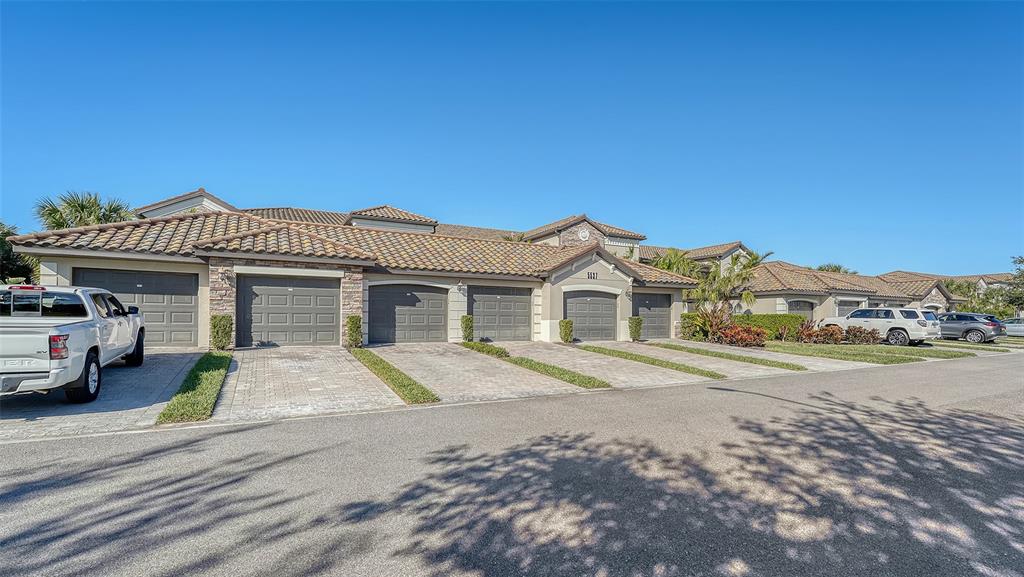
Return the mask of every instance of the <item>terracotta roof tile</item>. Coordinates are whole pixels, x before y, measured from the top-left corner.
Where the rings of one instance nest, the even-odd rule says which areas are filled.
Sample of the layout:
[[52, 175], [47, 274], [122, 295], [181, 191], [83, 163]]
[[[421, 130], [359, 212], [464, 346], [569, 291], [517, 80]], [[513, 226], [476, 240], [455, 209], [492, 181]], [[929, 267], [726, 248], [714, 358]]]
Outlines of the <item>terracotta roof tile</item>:
[[1013, 273], [996, 273], [969, 275], [946, 275], [905, 271], [892, 271], [879, 276], [884, 279], [895, 282], [906, 282], [918, 280], [958, 280], [976, 283], [980, 280], [984, 280], [987, 284], [1008, 282], [1013, 278]]
[[499, 229], [450, 224], [438, 223], [435, 228], [435, 233], [440, 235], [453, 236], [491, 240], [505, 240], [518, 234], [516, 231]]
[[332, 241], [310, 232], [282, 223], [253, 230], [204, 239], [194, 243], [193, 247], [207, 251], [222, 251], [251, 254], [265, 254], [271, 256], [297, 256], [374, 261], [373, 255], [360, 249]]
[[437, 224], [436, 220], [401, 209], [386, 205], [372, 207], [349, 212], [351, 216], [358, 216], [368, 218], [394, 221], [428, 224]]
[[342, 225], [347, 223], [349, 217], [347, 213], [332, 211], [297, 208], [285, 207], [271, 207], [267, 208], [256, 208], [244, 209], [243, 212], [263, 218], [275, 220], [318, 223], [323, 224], [335, 224]]
[[754, 279], [751, 284], [750, 290], [756, 293], [789, 291], [818, 294], [827, 294], [835, 292], [847, 292], [894, 298], [911, 298], [911, 296], [896, 286], [880, 278], [863, 275], [823, 272], [780, 261], [771, 261], [757, 266], [754, 270]]
[[667, 271], [642, 263], [630, 261], [626, 264], [640, 275], [640, 279], [646, 284], [674, 284], [683, 286], [696, 285], [697, 280]]
[[[686, 254], [690, 259], [697, 260], [701, 260], [715, 258], [719, 258], [738, 248], [745, 248], [741, 241], [735, 241], [731, 242], [689, 249], [679, 248], [675, 249]], [[642, 260], [650, 261], [654, 260], [663, 255], [674, 247], [664, 247], [649, 245], [641, 245], [639, 255]]]

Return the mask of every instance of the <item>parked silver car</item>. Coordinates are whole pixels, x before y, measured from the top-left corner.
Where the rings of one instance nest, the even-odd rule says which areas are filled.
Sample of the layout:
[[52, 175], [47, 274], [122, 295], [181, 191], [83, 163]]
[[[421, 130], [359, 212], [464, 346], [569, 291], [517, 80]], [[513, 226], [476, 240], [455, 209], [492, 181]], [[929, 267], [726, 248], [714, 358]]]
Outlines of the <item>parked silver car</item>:
[[1006, 329], [1006, 334], [1009, 336], [1019, 336], [1024, 337], [1024, 318], [1009, 318], [1002, 321]]
[[943, 314], [939, 316], [942, 339], [964, 339], [973, 343], [980, 343], [987, 342], [1006, 335], [1006, 330], [1004, 325], [991, 315], [975, 313], [955, 312]]

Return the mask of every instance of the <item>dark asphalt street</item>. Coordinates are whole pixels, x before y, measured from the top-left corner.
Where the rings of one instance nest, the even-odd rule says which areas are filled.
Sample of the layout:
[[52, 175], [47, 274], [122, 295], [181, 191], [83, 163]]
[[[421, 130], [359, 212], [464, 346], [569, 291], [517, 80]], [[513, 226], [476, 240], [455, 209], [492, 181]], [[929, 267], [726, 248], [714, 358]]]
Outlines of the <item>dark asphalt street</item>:
[[1015, 577], [1024, 576], [1024, 367], [1018, 354], [715, 383], [244, 425], [179, 429], [0, 445], [0, 575], [87, 576], [153, 575], [536, 576], [590, 575], [620, 577], [645, 575]]

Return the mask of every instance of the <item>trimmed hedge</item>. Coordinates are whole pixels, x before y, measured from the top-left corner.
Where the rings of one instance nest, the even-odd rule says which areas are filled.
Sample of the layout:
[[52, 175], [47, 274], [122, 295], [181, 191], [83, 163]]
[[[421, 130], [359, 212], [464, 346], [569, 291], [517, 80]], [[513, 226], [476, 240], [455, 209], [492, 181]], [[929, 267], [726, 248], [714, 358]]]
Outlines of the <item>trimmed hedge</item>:
[[474, 316], [467, 314], [461, 316], [460, 324], [461, 323], [462, 338], [463, 342], [472, 342], [474, 339]]
[[784, 329], [786, 336], [785, 340], [795, 340], [800, 326], [806, 319], [803, 315], [785, 313], [787, 314], [737, 314], [732, 316], [733, 324], [744, 326], [754, 326], [766, 330], [769, 339], [780, 340], [780, 331]]
[[217, 314], [210, 317], [210, 347], [217, 350], [223, 350], [228, 348], [231, 343], [231, 335], [234, 322], [232, 315], [226, 314]]
[[643, 318], [638, 316], [631, 316], [628, 320], [629, 333], [631, 340], [635, 342], [640, 340], [642, 331]]
[[498, 358], [507, 358], [511, 355], [508, 350], [502, 347], [486, 343], [478, 342], [461, 342], [460, 345], [468, 349]]
[[559, 321], [559, 332], [560, 338], [563, 343], [573, 343], [573, 321], [568, 319], [563, 320]]
[[361, 316], [355, 315], [346, 316], [346, 345], [350, 348], [357, 348], [362, 346], [362, 337]]

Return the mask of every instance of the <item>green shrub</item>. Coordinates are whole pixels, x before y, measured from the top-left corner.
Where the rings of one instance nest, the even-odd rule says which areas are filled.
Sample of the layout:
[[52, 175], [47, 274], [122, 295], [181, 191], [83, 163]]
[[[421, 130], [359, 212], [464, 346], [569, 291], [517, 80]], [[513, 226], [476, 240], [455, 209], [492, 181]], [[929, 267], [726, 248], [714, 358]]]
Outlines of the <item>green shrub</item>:
[[462, 342], [461, 345], [466, 348], [472, 350], [498, 358], [507, 358], [511, 355], [505, 348], [487, 343], [477, 342]]
[[474, 339], [474, 316], [467, 314], [461, 316], [461, 321], [462, 340], [465, 342], [472, 342]]
[[210, 347], [217, 350], [223, 350], [228, 348], [231, 343], [231, 337], [234, 320], [232, 315], [228, 314], [217, 314], [211, 316], [210, 323]]
[[640, 316], [631, 316], [628, 320], [629, 332], [631, 340], [635, 342], [641, 339], [643, 320]]
[[568, 319], [563, 320], [559, 321], [559, 332], [560, 338], [563, 343], [573, 343], [573, 321]]
[[201, 421], [209, 419], [212, 414], [232, 358], [231, 352], [206, 352], [190, 370], [179, 389], [158, 416], [156, 422], [160, 424]]
[[433, 403], [441, 400], [433, 392], [382, 358], [366, 348], [358, 348], [351, 351], [356, 358], [387, 385], [404, 401], [409, 404]]
[[351, 315], [346, 318], [346, 345], [350, 348], [357, 348], [362, 346], [362, 337], [361, 316], [357, 315]]
[[732, 316], [733, 323], [737, 325], [760, 327], [766, 331], [770, 339], [781, 340], [795, 340], [801, 325], [806, 319], [800, 314], [738, 314]]

